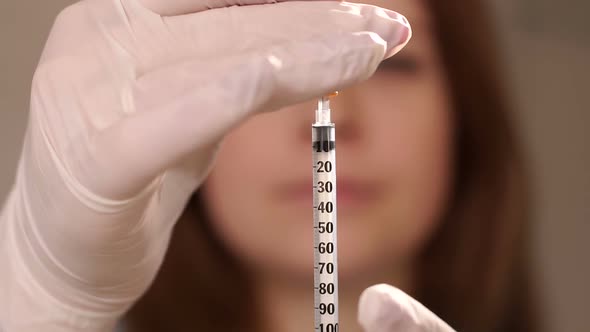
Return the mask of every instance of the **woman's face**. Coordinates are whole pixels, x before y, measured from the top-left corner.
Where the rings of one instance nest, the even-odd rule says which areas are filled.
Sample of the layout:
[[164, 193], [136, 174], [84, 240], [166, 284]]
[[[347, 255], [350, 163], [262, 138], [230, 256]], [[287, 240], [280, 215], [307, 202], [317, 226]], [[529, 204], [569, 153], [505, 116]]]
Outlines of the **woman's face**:
[[[364, 2], [395, 10], [405, 15], [413, 26], [413, 39], [401, 53], [384, 63], [372, 79], [343, 91], [332, 103], [333, 121], [336, 125], [337, 149], [337, 172], [339, 271], [341, 280], [353, 279], [357, 276], [380, 278], [412, 265], [413, 258], [437, 225], [445, 205], [450, 183], [452, 152], [452, 117], [444, 76], [429, 26], [429, 15], [421, 1], [409, 0], [374, 0]], [[256, 116], [234, 131], [225, 139], [214, 168], [203, 189], [213, 226], [230, 250], [257, 273], [271, 273], [291, 278], [310, 278], [313, 272], [313, 254], [311, 130], [316, 104], [312, 101], [277, 112]]]

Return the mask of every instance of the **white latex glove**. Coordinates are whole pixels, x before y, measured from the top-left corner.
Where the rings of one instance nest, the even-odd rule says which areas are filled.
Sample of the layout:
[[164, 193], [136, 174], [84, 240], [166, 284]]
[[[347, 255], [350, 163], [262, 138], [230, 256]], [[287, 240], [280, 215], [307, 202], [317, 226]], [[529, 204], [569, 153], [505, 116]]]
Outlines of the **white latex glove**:
[[[398, 14], [371, 6], [333, 2], [286, 2], [278, 4], [214, 9], [178, 16], [162, 17], [134, 0], [86, 0], [67, 8], [57, 18], [34, 78], [29, 124], [15, 185], [0, 215], [0, 325], [5, 332], [110, 331], [120, 317], [148, 288], [162, 262], [173, 226], [190, 196], [206, 176], [218, 144], [228, 131], [252, 115], [310, 99], [368, 78], [375, 70], [381, 60], [394, 54], [409, 40], [408, 22]], [[150, 1], [164, 12], [176, 14], [203, 10], [201, 0], [192, 9], [189, 1]], [[224, 7], [232, 2], [227, 0], [209, 0], [206, 7]]]
[[366, 332], [454, 332], [454, 330], [438, 317], [420, 303], [399, 289], [389, 285], [381, 284], [369, 288], [364, 291], [360, 298], [359, 305], [358, 319], [360, 324]]

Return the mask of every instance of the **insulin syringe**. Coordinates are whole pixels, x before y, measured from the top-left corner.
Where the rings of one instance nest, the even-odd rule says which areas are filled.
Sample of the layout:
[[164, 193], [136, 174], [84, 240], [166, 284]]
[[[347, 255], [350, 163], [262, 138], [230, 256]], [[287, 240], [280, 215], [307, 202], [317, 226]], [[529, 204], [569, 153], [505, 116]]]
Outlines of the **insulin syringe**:
[[335, 135], [335, 125], [331, 122], [330, 97], [337, 95], [337, 93], [319, 99], [315, 122], [312, 126], [313, 168], [314, 240], [314, 292], [315, 332], [339, 332], [338, 315], [338, 280], [337, 247], [336, 178]]

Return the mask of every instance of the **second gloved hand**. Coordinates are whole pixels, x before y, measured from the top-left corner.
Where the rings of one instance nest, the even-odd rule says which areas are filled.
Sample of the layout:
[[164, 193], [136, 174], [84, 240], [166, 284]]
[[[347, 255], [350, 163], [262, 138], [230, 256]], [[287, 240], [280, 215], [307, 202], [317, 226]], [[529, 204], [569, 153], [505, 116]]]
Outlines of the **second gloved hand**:
[[172, 229], [190, 196], [207, 174], [213, 160], [216, 147], [225, 134], [250, 116], [306, 100], [366, 79], [373, 73], [381, 60], [394, 54], [409, 40], [410, 30], [404, 18], [395, 13], [371, 6], [330, 2], [287, 2], [269, 5], [222, 8], [179, 16], [163, 17], [145, 8], [136, 0], [85, 0], [59, 14], [34, 77], [29, 125], [14, 187], [2, 211], [0, 220], [0, 330], [25, 332], [34, 331], [110, 331], [118, 319], [148, 288], [164, 257]]
[[360, 298], [359, 305], [358, 320], [365, 332], [456, 332], [452, 328], [420, 303], [399, 289], [389, 285], [383, 284], [370, 287], [364, 291]]

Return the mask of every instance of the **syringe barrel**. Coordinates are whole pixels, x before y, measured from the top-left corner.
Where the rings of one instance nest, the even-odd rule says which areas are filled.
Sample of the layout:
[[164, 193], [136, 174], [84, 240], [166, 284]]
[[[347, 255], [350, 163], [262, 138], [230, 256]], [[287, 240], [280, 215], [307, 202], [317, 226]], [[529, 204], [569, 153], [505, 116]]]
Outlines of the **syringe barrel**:
[[334, 124], [324, 125], [320, 125], [314, 124], [312, 127], [312, 140], [313, 148], [315, 152], [329, 152], [335, 149], [335, 128]]

